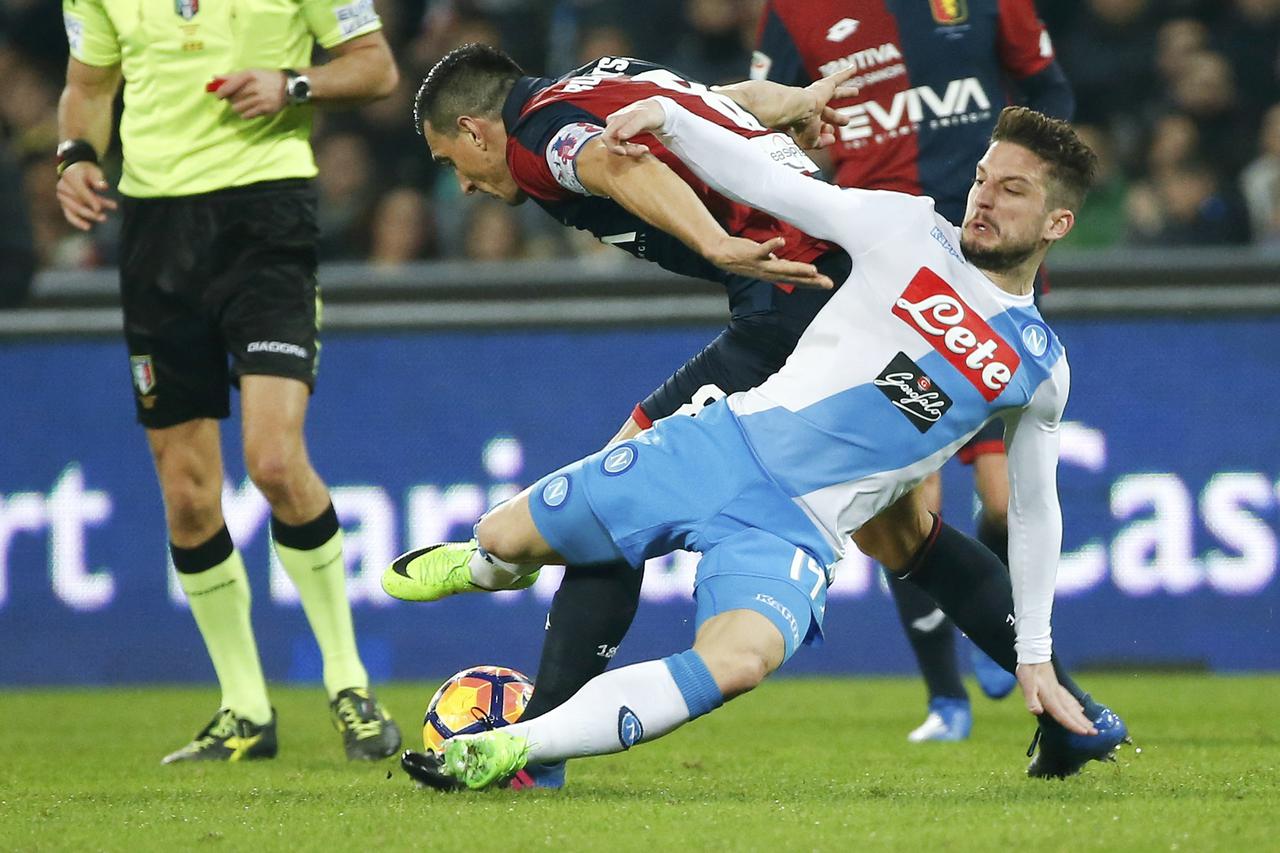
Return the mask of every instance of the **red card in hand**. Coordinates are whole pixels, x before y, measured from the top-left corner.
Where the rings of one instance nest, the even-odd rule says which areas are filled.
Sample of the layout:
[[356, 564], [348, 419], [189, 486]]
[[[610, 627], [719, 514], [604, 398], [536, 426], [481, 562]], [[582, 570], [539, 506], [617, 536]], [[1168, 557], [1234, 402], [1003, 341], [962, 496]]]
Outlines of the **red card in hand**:
[[223, 77], [215, 77], [207, 83], [205, 88], [207, 93], [216, 93], [221, 86], [225, 83], [227, 78]]

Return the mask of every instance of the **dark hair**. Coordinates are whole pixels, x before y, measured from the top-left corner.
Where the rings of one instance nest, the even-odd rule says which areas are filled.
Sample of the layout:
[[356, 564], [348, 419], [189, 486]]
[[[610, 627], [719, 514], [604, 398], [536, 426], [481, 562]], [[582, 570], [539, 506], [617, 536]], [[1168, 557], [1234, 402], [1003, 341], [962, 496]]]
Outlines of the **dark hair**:
[[1077, 135], [1068, 123], [1023, 106], [1015, 106], [1003, 108], [991, 137], [992, 142], [1005, 141], [1024, 147], [1049, 164], [1049, 177], [1052, 184], [1048, 192], [1051, 207], [1057, 205], [1077, 212], [1094, 179], [1097, 168], [1097, 156]]
[[519, 65], [503, 51], [486, 44], [469, 43], [450, 51], [434, 65], [422, 82], [415, 96], [414, 119], [416, 132], [422, 135], [424, 122], [430, 122], [434, 130], [451, 136], [456, 133], [456, 120], [463, 115], [500, 115], [505, 99], [513, 84], [524, 73]]

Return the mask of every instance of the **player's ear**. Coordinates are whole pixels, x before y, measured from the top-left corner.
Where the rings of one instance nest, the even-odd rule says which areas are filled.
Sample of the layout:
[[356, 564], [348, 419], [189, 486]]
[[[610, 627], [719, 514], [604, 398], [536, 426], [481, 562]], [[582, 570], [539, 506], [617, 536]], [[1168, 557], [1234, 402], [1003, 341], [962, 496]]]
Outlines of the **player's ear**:
[[457, 126], [459, 135], [468, 140], [476, 147], [482, 148], [485, 147], [485, 137], [479, 121], [474, 117], [464, 115], [457, 118]]
[[1049, 211], [1042, 237], [1051, 242], [1061, 239], [1066, 236], [1074, 225], [1074, 213], [1070, 210], [1062, 207]]

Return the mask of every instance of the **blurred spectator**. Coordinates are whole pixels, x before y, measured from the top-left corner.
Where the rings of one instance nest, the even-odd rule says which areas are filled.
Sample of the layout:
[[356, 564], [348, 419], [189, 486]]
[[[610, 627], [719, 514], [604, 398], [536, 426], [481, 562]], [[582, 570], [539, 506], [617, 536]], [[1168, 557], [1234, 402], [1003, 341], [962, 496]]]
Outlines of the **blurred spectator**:
[[5, 145], [0, 144], [0, 308], [14, 307], [24, 301], [29, 292], [37, 261], [31, 227], [22, 191], [23, 182], [17, 164]]
[[1245, 169], [1241, 178], [1242, 191], [1248, 208], [1255, 242], [1280, 245], [1280, 104], [1276, 104], [1266, 113], [1259, 142], [1260, 156]]
[[1146, 174], [1157, 174], [1200, 156], [1200, 134], [1196, 123], [1186, 115], [1174, 112], [1165, 114], [1156, 120], [1151, 129], [1150, 138], [1144, 165]]
[[376, 188], [373, 184], [373, 165], [365, 138], [353, 133], [340, 133], [321, 139], [316, 147], [319, 225], [320, 231], [319, 251], [321, 260], [352, 260], [364, 257], [368, 247], [363, 235], [376, 199]]
[[1229, 7], [1216, 29], [1216, 41], [1224, 54], [1233, 64], [1242, 96], [1251, 108], [1259, 109], [1280, 99], [1280, 0], [1235, 0], [1222, 5]]
[[466, 259], [480, 261], [515, 260], [524, 257], [524, 229], [513, 208], [500, 202], [486, 198], [478, 199], [469, 209], [463, 232], [463, 254]]
[[1125, 235], [1127, 182], [1115, 159], [1110, 138], [1104, 129], [1094, 125], [1076, 125], [1076, 133], [1098, 155], [1098, 167], [1095, 183], [1077, 216], [1074, 228], [1058, 245], [1072, 250], [1105, 248], [1113, 246], [1122, 241]]
[[1203, 161], [1189, 161], [1174, 166], [1154, 176], [1154, 191], [1160, 206], [1160, 228], [1144, 235], [1144, 242], [1163, 247], [1193, 245], [1221, 245], [1247, 243], [1249, 238], [1248, 223], [1239, 201], [1229, 187], [1225, 186], [1214, 169]]
[[1152, 22], [1156, 17], [1148, 0], [1086, 0], [1083, 9], [1072, 26], [1056, 39], [1059, 57], [1075, 90], [1077, 121], [1104, 125], [1135, 120], [1153, 90], [1155, 40]]
[[1221, 168], [1235, 176], [1251, 156], [1251, 148], [1241, 145], [1241, 141], [1252, 137], [1253, 121], [1240, 107], [1233, 69], [1224, 56], [1213, 51], [1199, 51], [1187, 57], [1183, 71], [1173, 82], [1171, 96], [1173, 104], [1195, 122], [1199, 132], [1201, 152]]
[[1209, 48], [1209, 29], [1203, 22], [1193, 18], [1176, 18], [1160, 25], [1156, 35], [1155, 65], [1166, 86], [1171, 86], [1186, 73], [1189, 59], [1195, 54]]
[[392, 189], [382, 196], [374, 210], [371, 227], [369, 261], [378, 266], [394, 266], [431, 257], [434, 253], [434, 223], [427, 198], [419, 190], [401, 186]]

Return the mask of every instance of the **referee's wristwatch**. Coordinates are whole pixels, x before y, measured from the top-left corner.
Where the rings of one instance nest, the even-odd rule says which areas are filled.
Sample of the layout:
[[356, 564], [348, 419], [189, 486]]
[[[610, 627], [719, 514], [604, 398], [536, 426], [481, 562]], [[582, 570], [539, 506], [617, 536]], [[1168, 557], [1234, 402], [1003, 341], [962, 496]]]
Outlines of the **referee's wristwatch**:
[[310, 81], [308, 77], [292, 69], [282, 69], [285, 76], [285, 93], [287, 103], [292, 106], [304, 105], [311, 102], [312, 97]]

